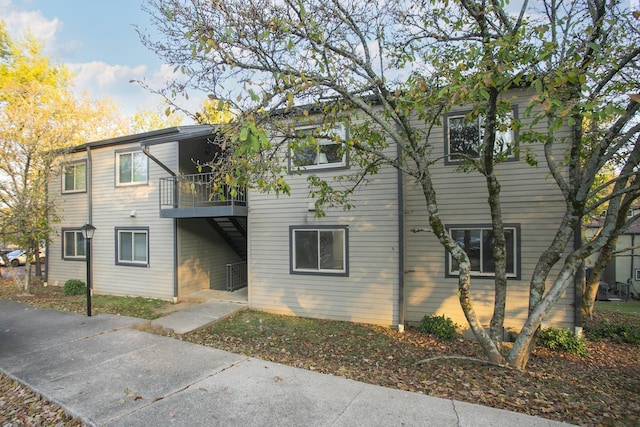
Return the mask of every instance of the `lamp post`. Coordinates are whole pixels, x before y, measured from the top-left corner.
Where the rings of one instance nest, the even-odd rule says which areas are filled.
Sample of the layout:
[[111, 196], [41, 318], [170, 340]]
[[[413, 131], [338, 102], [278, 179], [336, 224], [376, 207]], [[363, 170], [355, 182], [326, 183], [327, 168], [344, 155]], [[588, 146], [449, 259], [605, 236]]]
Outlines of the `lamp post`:
[[87, 290], [86, 289], [87, 300], [87, 316], [91, 318], [91, 290], [92, 286], [91, 282], [92, 276], [91, 266], [92, 268], [91, 257], [91, 240], [93, 237], [96, 227], [88, 223], [82, 227], [82, 234], [85, 241], [86, 270], [87, 278], [86, 284]]

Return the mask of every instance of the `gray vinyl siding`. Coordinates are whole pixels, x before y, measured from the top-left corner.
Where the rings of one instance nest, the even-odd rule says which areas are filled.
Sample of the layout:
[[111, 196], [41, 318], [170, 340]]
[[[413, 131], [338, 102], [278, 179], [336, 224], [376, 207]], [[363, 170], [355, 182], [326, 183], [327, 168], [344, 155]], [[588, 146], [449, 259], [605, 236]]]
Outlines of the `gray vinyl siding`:
[[51, 241], [47, 248], [47, 281], [49, 285], [63, 286], [67, 279], [75, 279], [86, 280], [86, 262], [82, 260], [63, 260], [62, 235], [62, 229], [79, 228], [88, 222], [88, 197], [87, 192], [68, 193], [62, 194], [62, 179], [61, 168], [64, 163], [87, 159], [85, 153], [77, 153], [61, 158], [58, 166], [56, 166], [55, 173], [48, 186], [49, 196], [54, 202], [56, 213], [59, 218], [59, 222], [51, 222], [52, 232]]
[[226, 290], [226, 264], [241, 262], [242, 260], [204, 219], [197, 218], [191, 219], [178, 220], [178, 270], [179, 296], [183, 297], [189, 293], [204, 289]]
[[[290, 175], [287, 180], [291, 186], [291, 196], [265, 194], [251, 191], [249, 201], [249, 304], [251, 308], [282, 314], [386, 325], [398, 324], [399, 238], [397, 171], [386, 166], [364, 186], [357, 191], [354, 198], [355, 208], [350, 211], [339, 209], [327, 209], [327, 217], [315, 218], [308, 205], [314, 201], [309, 199], [306, 175]], [[349, 276], [290, 274], [289, 226], [348, 226], [348, 254]], [[331, 176], [334, 172], [316, 172]]]
[[[166, 172], [150, 159], [148, 163], [148, 184], [116, 187], [115, 151], [140, 147], [137, 143], [92, 149], [93, 209], [93, 217], [92, 222], [96, 229], [93, 241], [93, 280], [95, 293], [127, 296], [131, 295], [170, 300], [174, 295], [174, 255], [173, 220], [160, 218], [158, 212], [158, 187], [160, 177], [166, 176]], [[116, 265], [116, 227], [148, 227], [149, 239], [149, 267]], [[175, 168], [177, 143], [168, 143], [151, 147], [151, 153], [171, 168]], [[131, 211], [135, 211], [135, 217], [130, 216]]]
[[[539, 256], [549, 244], [563, 216], [564, 204], [559, 189], [548, 173], [541, 147], [530, 147], [535, 149], [540, 167], [529, 166], [522, 160], [501, 164], [496, 171], [502, 187], [501, 196], [504, 222], [519, 224], [521, 232], [521, 280], [509, 280], [506, 327], [519, 327], [527, 316], [529, 280]], [[447, 315], [460, 325], [467, 325], [457, 297], [457, 279], [445, 277], [445, 251], [431, 232], [412, 232], [416, 229], [429, 229], [424, 197], [421, 190], [409, 178], [405, 182], [405, 281], [406, 321], [417, 322], [426, 314]], [[455, 172], [455, 166], [444, 166], [444, 161], [440, 161], [431, 167], [435, 187], [438, 195], [440, 216], [446, 224], [491, 225], [485, 179], [476, 173]], [[493, 280], [484, 278], [472, 278], [471, 293], [479, 317], [484, 325], [489, 323], [493, 308], [494, 285]], [[574, 312], [574, 289], [570, 287], [544, 322], [556, 326], [573, 326]], [[443, 155], [444, 143], [443, 127], [439, 127], [432, 137], [435, 158]], [[539, 130], [543, 131], [543, 124], [539, 124]], [[524, 108], [520, 107], [521, 119]]]

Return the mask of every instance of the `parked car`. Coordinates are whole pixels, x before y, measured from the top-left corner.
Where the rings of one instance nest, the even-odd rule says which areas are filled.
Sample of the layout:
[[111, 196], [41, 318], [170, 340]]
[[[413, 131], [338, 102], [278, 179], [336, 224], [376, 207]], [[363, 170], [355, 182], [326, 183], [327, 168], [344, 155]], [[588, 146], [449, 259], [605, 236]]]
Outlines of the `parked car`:
[[[26, 255], [26, 251], [18, 249], [10, 252], [6, 254], [7, 261], [9, 262], [11, 266], [17, 267], [26, 263], [27, 256]], [[39, 254], [41, 265], [45, 260], [45, 253], [41, 249]], [[0, 265], [5, 266], [5, 259], [0, 257]], [[32, 263], [35, 260], [31, 260]]]

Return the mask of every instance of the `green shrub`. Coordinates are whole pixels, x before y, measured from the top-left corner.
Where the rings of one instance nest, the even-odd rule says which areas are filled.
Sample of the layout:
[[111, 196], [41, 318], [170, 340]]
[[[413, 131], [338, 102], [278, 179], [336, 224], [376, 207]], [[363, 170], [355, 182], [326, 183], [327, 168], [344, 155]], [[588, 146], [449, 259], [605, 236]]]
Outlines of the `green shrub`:
[[421, 321], [418, 327], [421, 332], [433, 335], [439, 338], [451, 340], [457, 336], [457, 325], [449, 318], [443, 315], [441, 316], [430, 315], [432, 316], [425, 315]]
[[70, 279], [65, 282], [64, 287], [64, 295], [81, 295], [86, 294], [86, 285], [83, 281], [76, 279]]
[[585, 328], [585, 332], [591, 340], [601, 340], [608, 339], [617, 342], [621, 342], [635, 344], [640, 344], [640, 327], [627, 324], [617, 323], [612, 324], [606, 321], [595, 327]]
[[588, 352], [585, 338], [576, 336], [571, 330], [567, 329], [550, 327], [541, 331], [538, 338], [538, 342], [552, 350], [560, 349], [579, 356], [586, 356]]

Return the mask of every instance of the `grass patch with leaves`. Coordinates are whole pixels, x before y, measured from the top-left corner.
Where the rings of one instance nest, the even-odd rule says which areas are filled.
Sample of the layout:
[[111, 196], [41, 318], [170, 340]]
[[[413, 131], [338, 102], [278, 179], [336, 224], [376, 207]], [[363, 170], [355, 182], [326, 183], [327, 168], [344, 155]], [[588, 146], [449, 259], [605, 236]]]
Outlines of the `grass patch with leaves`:
[[[19, 295], [17, 286], [13, 280], [8, 278], [0, 278], [0, 298], [16, 301], [34, 306], [81, 314], [86, 314], [86, 294], [78, 295], [66, 295], [63, 287], [53, 286], [45, 286], [40, 280], [35, 280], [31, 288], [31, 295], [25, 296]], [[172, 303], [167, 301], [138, 297], [126, 297], [95, 295], [92, 298], [92, 314], [96, 315], [103, 313], [134, 317], [151, 320], [160, 317]]]
[[[421, 332], [416, 328], [408, 328], [402, 333], [383, 327], [344, 322], [283, 316], [248, 310], [198, 331], [181, 336], [183, 340], [293, 366], [373, 384], [515, 411], [585, 426], [631, 426], [640, 425], [640, 349], [635, 345], [613, 341], [585, 342], [589, 353], [582, 357], [560, 350], [539, 346], [535, 349], [526, 372], [483, 364], [484, 355], [478, 344], [471, 341], [443, 339]], [[640, 317], [622, 316], [625, 322], [640, 325]], [[604, 318], [596, 314], [595, 324]]]

